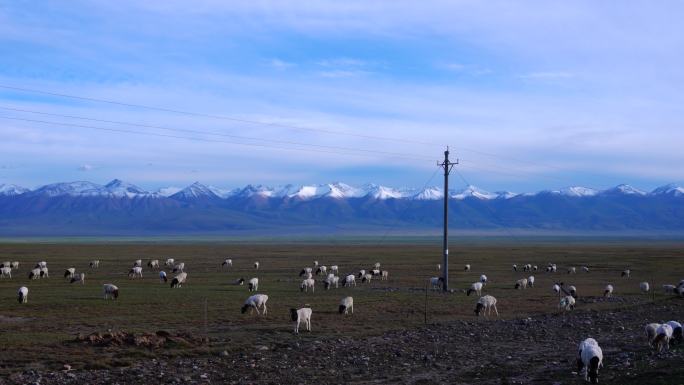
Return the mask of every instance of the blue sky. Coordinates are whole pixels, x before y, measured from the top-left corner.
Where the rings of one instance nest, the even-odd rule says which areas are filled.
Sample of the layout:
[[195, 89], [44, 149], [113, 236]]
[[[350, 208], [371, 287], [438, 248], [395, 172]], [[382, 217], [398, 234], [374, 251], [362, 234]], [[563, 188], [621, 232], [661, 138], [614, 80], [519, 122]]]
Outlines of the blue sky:
[[[646, 189], [667, 183], [684, 181], [683, 108], [684, 28], [679, 19], [684, 7], [680, 2], [512, 1], [344, 1], [263, 1], [127, 2], [28, 2], [0, 1], [0, 86], [11, 86], [276, 124], [256, 124], [64, 98], [0, 88], [0, 182], [32, 187], [56, 181], [87, 180], [102, 183], [117, 177], [149, 188], [186, 185], [196, 180], [225, 188], [247, 184], [318, 183], [337, 181], [420, 187], [428, 180], [446, 144], [462, 162], [458, 167], [468, 182], [490, 190], [527, 191], [576, 185], [603, 188], [624, 182]], [[306, 150], [300, 151], [239, 145], [232, 142], [264, 144], [263, 139], [275, 147], [296, 147], [283, 141], [405, 154], [406, 158], [366, 152], [363, 156]], [[193, 131], [189, 133], [39, 114], [35, 112], [75, 116]], [[75, 125], [190, 137], [194, 140], [99, 130]], [[366, 136], [402, 139], [398, 141], [371, 139]], [[465, 183], [457, 177], [451, 185], [458, 187]], [[335, 131], [351, 135], [330, 134], [318, 130]], [[257, 138], [247, 140], [224, 135]]]

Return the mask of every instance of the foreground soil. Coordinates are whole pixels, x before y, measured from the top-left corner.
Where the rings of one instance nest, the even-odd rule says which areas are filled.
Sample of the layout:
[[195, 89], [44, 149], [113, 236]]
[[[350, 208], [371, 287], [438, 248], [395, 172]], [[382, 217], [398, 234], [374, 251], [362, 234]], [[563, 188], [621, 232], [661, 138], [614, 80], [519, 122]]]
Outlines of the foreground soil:
[[[533, 316], [522, 319], [502, 320], [481, 318], [471, 321], [449, 321], [401, 331], [391, 331], [369, 338], [338, 338], [317, 336], [315, 318], [313, 323], [314, 331], [274, 343], [256, 336], [250, 349], [214, 351], [192, 357], [142, 358], [132, 366], [97, 370], [23, 371], [0, 379], [0, 384], [294, 384], [334, 384], [338, 383], [371, 384], [579, 384], [585, 381], [573, 371], [576, 346], [581, 339], [592, 336], [598, 340], [604, 351], [604, 368], [599, 372], [600, 384], [684, 384], [684, 347], [677, 346], [663, 353], [653, 352], [647, 345], [643, 331], [645, 323], [684, 319], [684, 298], [672, 298], [651, 303], [633, 304], [607, 311], [591, 310]], [[211, 347], [221, 346], [219, 342], [210, 342]]]

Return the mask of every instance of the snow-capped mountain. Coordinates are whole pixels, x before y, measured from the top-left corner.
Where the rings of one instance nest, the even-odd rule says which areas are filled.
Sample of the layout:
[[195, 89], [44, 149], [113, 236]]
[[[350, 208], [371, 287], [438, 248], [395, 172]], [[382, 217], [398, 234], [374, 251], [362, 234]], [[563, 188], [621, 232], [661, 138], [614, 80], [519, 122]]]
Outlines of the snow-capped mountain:
[[684, 196], [684, 187], [681, 187], [674, 184], [669, 184], [657, 188], [652, 191], [650, 195], [669, 195], [679, 197]]
[[626, 184], [621, 184], [616, 187], [601, 191], [601, 194], [606, 195], [626, 195], [639, 196], [643, 196], [647, 195], [647, 193], [631, 186]]
[[198, 182], [195, 182], [189, 186], [188, 186], [174, 194], [170, 196], [170, 198], [183, 199], [181, 200], [204, 199], [220, 199], [219, 195], [217, 195], [213, 189], [209, 187]]
[[598, 195], [599, 191], [594, 189], [578, 186], [574, 186], [570, 187], [564, 188], [553, 192], [553, 193], [557, 193], [561, 195], [573, 197], [588, 197]]
[[150, 195], [150, 192], [144, 190], [132, 184], [123, 181], [118, 179], [115, 179], [110, 182], [104, 186], [106, 192], [114, 196], [121, 197], [133, 197], [143, 195]]
[[468, 198], [475, 198], [484, 200], [495, 199], [500, 197], [500, 195], [495, 193], [491, 193], [471, 185], [468, 185], [466, 188], [455, 193], [451, 193], [450, 196], [451, 198], [460, 200]]
[[13, 196], [22, 194], [27, 192], [30, 191], [30, 190], [20, 186], [12, 184], [0, 184], [0, 196]]

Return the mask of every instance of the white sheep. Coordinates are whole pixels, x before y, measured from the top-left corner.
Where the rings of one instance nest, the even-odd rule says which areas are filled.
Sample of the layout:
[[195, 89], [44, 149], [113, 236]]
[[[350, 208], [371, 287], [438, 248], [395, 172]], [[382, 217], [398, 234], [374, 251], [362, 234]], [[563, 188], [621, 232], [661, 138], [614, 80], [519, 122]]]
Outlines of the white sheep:
[[465, 264], [464, 267], [464, 271], [470, 271], [471, 269], [471, 265], [469, 264]]
[[488, 281], [488, 279], [486, 275], [483, 274], [481, 275], [479, 280], [484, 284], [482, 285], [486, 285]]
[[41, 269], [39, 268], [36, 268], [32, 269], [28, 276], [29, 279], [39, 279], [41, 276]]
[[323, 281], [324, 285], [324, 289], [327, 290], [334, 285], [336, 289], [337, 288], [339, 287], [339, 277], [335, 276], [334, 274], [330, 273], [327, 278]]
[[512, 266], [513, 270], [517, 272], [518, 268], [517, 264], [513, 264]]
[[339, 313], [342, 314], [347, 314], [350, 310], [352, 315], [353, 313], [353, 298], [350, 296], [348, 296], [343, 298], [340, 302], [339, 309]]
[[382, 270], [381, 273], [381, 280], [384, 281], [388, 280], [389, 272], [386, 270]]
[[598, 369], [603, 367], [602, 361], [603, 359], [602, 350], [594, 338], [588, 338], [579, 344], [577, 362], [578, 374], [584, 373], [585, 381], [591, 381], [591, 383], [598, 383]]
[[528, 284], [529, 287], [534, 287], [535, 278], [534, 276], [530, 276], [527, 278]]
[[[477, 317], [481, 312], [486, 316], [491, 315], [491, 309], [494, 308], [496, 316], [499, 316], [498, 310], [496, 306], [497, 301], [496, 298], [490, 295], [486, 295], [479, 298], [477, 302], [476, 307], [474, 311]], [[484, 308], [484, 312], [482, 311]]]
[[611, 297], [614, 289], [613, 285], [609, 284], [605, 286], [604, 293], [604, 297]]
[[307, 278], [309, 279], [304, 279], [300, 285], [300, 291], [304, 292], [308, 292], [308, 289], [311, 289], [313, 294], [315, 291], [315, 280], [311, 278]]
[[330, 272], [334, 274], [338, 274], [338, 266], [336, 265], [332, 265], [330, 268]]
[[366, 270], [365, 269], [361, 269], [358, 274], [358, 278], [362, 278], [366, 274]]
[[10, 267], [11, 269], [11, 263], [10, 261], [7, 261], [0, 263], [0, 268], [6, 267]]
[[18, 291], [18, 295], [17, 299], [20, 304], [23, 303], [27, 303], [28, 299], [28, 288], [24, 286], [21, 286]]
[[441, 289], [443, 282], [444, 281], [442, 277], [431, 277], [430, 280], [430, 284], [432, 289], [435, 290]]
[[49, 278], [49, 271], [47, 267], [46, 266], [44, 267], [40, 267], [40, 277], [43, 278]]
[[[41, 261], [36, 264], [35, 268], [47, 268], [47, 262], [45, 261]], [[9, 262], [5, 262], [9, 265], [11, 264]]]
[[476, 282], [472, 284], [471, 285], [469, 289], [468, 289], [466, 293], [468, 296], [472, 293], [474, 292], [479, 296], [481, 296], [481, 292], [483, 285], [481, 282]]
[[526, 278], [522, 278], [522, 279], [517, 280], [515, 285], [515, 289], [526, 289], [528, 284], [528, 280]]
[[568, 267], [567, 273], [570, 274], [576, 274], [576, 267], [570, 267], [569, 269]]
[[374, 264], [374, 268], [376, 269], [380, 269], [381, 265], [379, 262], [377, 262]]
[[537, 265], [533, 265], [533, 271], [538, 271], [538, 266]]
[[631, 270], [630, 269], [626, 269], [622, 271], [621, 276], [622, 277], [626, 278], [630, 278], [631, 272]]
[[183, 262], [179, 262], [181, 263], [176, 264], [173, 269], [172, 272], [175, 273], [180, 273], [184, 272], [185, 267], [185, 263]]
[[6, 278], [6, 277], [11, 279], [11, 267], [7, 266], [8, 267], [4, 267], [0, 268], [0, 278]]
[[93, 260], [89, 262], [89, 267], [92, 268], [98, 268], [99, 266], [100, 261], [98, 260]]
[[119, 288], [116, 286], [112, 284], [104, 284], [103, 286], [103, 290], [104, 298], [105, 300], [109, 298], [116, 300], [118, 298], [119, 294]]
[[133, 261], [133, 267], [141, 267], [142, 265], [142, 260], [140, 259]]
[[76, 274], [71, 278], [70, 283], [80, 282], [83, 286], [85, 283], [85, 273], [81, 272], [81, 273]]
[[684, 338], [682, 324], [676, 321], [668, 321], [667, 323], [672, 329], [673, 330], [671, 342], [673, 343], [675, 342], [681, 344]]
[[142, 267], [140, 266], [134, 266], [134, 267], [130, 269], [128, 275], [129, 279], [139, 278], [143, 278], [142, 271]]
[[255, 263], [254, 261], [254, 267], [257, 271], [259, 268], [260, 264], [257, 260]]
[[301, 322], [305, 323], [306, 330], [310, 332], [311, 330], [311, 322], [312, 308], [303, 308], [297, 309], [291, 308], [290, 311], [292, 321], [295, 322], [294, 333], [297, 334], [299, 333], [299, 326]]
[[641, 291], [644, 293], [648, 293], [650, 289], [650, 286], [648, 282], [641, 282], [639, 286]]
[[658, 323], [650, 323], [646, 325], [644, 329], [647, 340], [649, 347], [653, 347], [654, 345], [654, 341], [657, 334], [657, 330], [662, 325]]
[[222, 264], [222, 267], [232, 267], [233, 264], [232, 259], [225, 259]]
[[576, 299], [569, 295], [562, 298], [561, 299], [559, 303], [559, 308], [567, 311], [572, 310], [574, 309], [576, 301], [574, 300]]
[[310, 274], [311, 275], [313, 271], [314, 270], [310, 267], [306, 267], [302, 269], [299, 274], [300, 277], [305, 276], [307, 276], [307, 278], [311, 278]]
[[182, 287], [182, 284], [186, 283], [187, 277], [187, 273], [185, 272], [181, 272], [181, 273], [175, 276], [172, 281], [170, 285], [171, 288], [178, 288]]
[[165, 262], [165, 266], [169, 267], [173, 267], [175, 263], [175, 259], [173, 258], [167, 258]]
[[327, 267], [324, 265], [320, 265], [316, 270], [315, 274], [318, 275], [323, 274], [324, 276], [327, 272]]
[[166, 272], [162, 270], [162, 271], [159, 272], [159, 275], [160, 283], [166, 283], [168, 278]]
[[346, 276], [343, 282], [343, 286], [346, 287], [356, 286], [356, 284], [355, 275], [351, 274]]
[[73, 268], [68, 268], [65, 270], [64, 277], [66, 279], [70, 279], [74, 277], [75, 272], [75, 268], [71, 267]]
[[363, 276], [362, 281], [362, 283], [370, 283], [373, 275], [371, 273], [367, 273]]
[[559, 294], [561, 290], [560, 286], [558, 284], [554, 284], [552, 287], [553, 291], [557, 294]]
[[259, 281], [258, 278], [253, 278], [248, 281], [248, 289], [250, 292], [253, 291], [258, 291], [258, 285]]
[[589, 271], [589, 267], [587, 266], [582, 266], [581, 268], [583, 272], [588, 273]]
[[382, 271], [378, 269], [374, 269], [370, 271], [370, 275], [371, 274], [374, 276], [380, 276], [381, 272]]
[[18, 269], [19, 267], [19, 262], [17, 261], [13, 261], [12, 263], [11, 261], [10, 267], [13, 269]]
[[314, 267], [318, 267], [319, 263], [316, 259], [314, 262]]
[[[262, 314], [265, 316], [267, 313], [267, 309], [266, 304], [268, 300], [268, 296], [264, 294], [256, 294], [249, 297], [245, 302], [241, 310], [242, 315], [248, 311], [246, 310], [256, 310], [257, 315]], [[261, 314], [259, 311], [260, 308], [264, 308]]]
[[152, 269], [157, 269], [160, 267], [158, 259], [156, 259], [148, 261], [147, 266]]
[[671, 339], [673, 335], [673, 331], [672, 327], [668, 324], [662, 324], [657, 328], [656, 332], [656, 336], [653, 342], [655, 348], [658, 352], [662, 352], [664, 350], [669, 350], [669, 344]]

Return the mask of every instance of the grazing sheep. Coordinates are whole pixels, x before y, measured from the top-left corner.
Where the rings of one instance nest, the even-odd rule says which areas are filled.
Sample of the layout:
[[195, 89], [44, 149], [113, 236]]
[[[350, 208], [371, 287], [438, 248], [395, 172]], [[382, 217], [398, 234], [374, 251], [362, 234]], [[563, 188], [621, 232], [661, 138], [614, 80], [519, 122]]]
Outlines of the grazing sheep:
[[232, 259], [225, 259], [222, 264], [222, 267], [227, 267], [225, 266], [232, 267], [233, 261], [232, 263]]
[[167, 258], [165, 262], [165, 266], [169, 267], [173, 267], [175, 263], [175, 259], [173, 258]]
[[105, 301], [109, 298], [116, 300], [118, 298], [119, 294], [119, 288], [116, 286], [112, 284], [104, 284], [103, 287], [103, 292]]
[[631, 272], [631, 270], [630, 269], [626, 269], [622, 271], [621, 276], [622, 277], [626, 278], [630, 278]]
[[480, 282], [482, 282], [484, 286], [485, 285], [487, 284], [488, 279], [486, 275], [482, 274], [480, 277]]
[[71, 278], [70, 283], [80, 282], [83, 286], [85, 283], [85, 273], [81, 272], [83, 273], [77, 274], [76, 274]]
[[532, 267], [531, 264], [527, 264], [523, 265], [523, 271], [528, 272], [526, 271], [530, 271]]
[[316, 259], [314, 262], [314, 267], [318, 267], [319, 263]]
[[529, 287], [534, 287], [535, 278], [534, 276], [530, 276], [527, 278], [528, 284]]
[[537, 265], [533, 265], [533, 271], [538, 271], [538, 266]]
[[11, 262], [10, 267], [13, 269], [18, 269], [19, 267], [19, 262], [17, 261], [13, 261], [15, 262]]
[[325, 274], [327, 273], [327, 267], [323, 265], [322, 265], [317, 268], [315, 273], [316, 275]]
[[576, 268], [574, 267], [570, 267], [569, 269], [568, 267], [567, 273], [570, 274], [576, 274]]
[[140, 259], [136, 260], [135, 260], [133, 264], [133, 267], [141, 267], [142, 265], [142, 260]]
[[645, 326], [644, 332], [645, 331], [646, 336], [649, 347], [654, 347], [654, 341], [657, 334], [657, 330], [662, 325], [658, 323], [650, 323]]
[[380, 269], [381, 265], [379, 262], [377, 262], [374, 264], [374, 268], [376, 269]]
[[641, 291], [644, 293], [648, 293], [650, 289], [650, 286], [648, 282], [641, 282], [639, 286]]
[[299, 328], [300, 322], [304, 322], [307, 331], [311, 331], [311, 320], [312, 308], [304, 308], [298, 309], [291, 308], [290, 311], [292, 321], [295, 322], [294, 333], [297, 334], [299, 333]]
[[4, 262], [0, 263], [0, 268], [9, 267], [11, 268], [11, 262], [9, 261]]
[[346, 276], [343, 282], [343, 287], [350, 287], [353, 285], [355, 288], [356, 284], [355, 275], [351, 274], [347, 276]]
[[332, 265], [330, 268], [330, 272], [334, 274], [338, 274], [338, 266], [336, 265]]
[[340, 302], [339, 309], [339, 313], [342, 314], [347, 314], [350, 310], [352, 315], [353, 313], [353, 298], [350, 296], [348, 296], [343, 298]]
[[160, 283], [167, 283], [167, 276], [166, 272], [162, 270], [162, 271], [159, 272]]
[[159, 269], [160, 265], [159, 264], [159, 260], [157, 259], [152, 260], [148, 261], [147, 266], [152, 269]]
[[561, 299], [559, 303], [559, 308], [567, 311], [572, 310], [574, 309], [576, 301], [574, 300], [576, 299], [569, 295], [562, 298]]
[[258, 291], [258, 282], [259, 282], [258, 278], [253, 278], [249, 280], [248, 285], [248, 289], [250, 292], [253, 291]]
[[336, 289], [337, 288], [339, 287], [339, 277], [335, 276], [332, 273], [328, 275], [328, 277], [323, 281], [324, 285], [324, 289], [327, 290], [334, 285]]
[[36, 268], [32, 269], [28, 276], [29, 279], [39, 279], [41, 276], [41, 269], [39, 268]]
[[369, 273], [368, 273], [364, 275], [362, 279], [362, 283], [370, 283], [373, 275]]
[[257, 271], [259, 269], [260, 263], [257, 261], [258, 262], [254, 262], [254, 267]]
[[89, 267], [92, 268], [98, 268], [99, 266], [100, 261], [98, 260], [93, 260], [89, 262]]
[[673, 331], [672, 327], [668, 324], [661, 324], [657, 329], [655, 338], [653, 342], [655, 348], [658, 352], [662, 352], [664, 350], [669, 350], [669, 344], [671, 339], [673, 335]]
[[470, 271], [471, 269], [471, 265], [469, 264], [465, 264], [464, 267], [464, 271]]
[[614, 285], [609, 284], [605, 287], [604, 292], [604, 297], [611, 297], [614, 289], [613, 286]]
[[143, 278], [142, 271], [142, 267], [140, 266], [134, 266], [134, 267], [130, 269], [128, 275], [129, 279], [133, 279], [137, 277], [139, 278]]
[[24, 286], [21, 286], [18, 291], [18, 295], [17, 299], [20, 304], [23, 303], [27, 303], [28, 299], [28, 288]]
[[386, 270], [382, 270], [381, 273], [381, 280], [384, 281], [388, 280], [388, 278], [389, 272]]
[[40, 277], [43, 278], [49, 278], [49, 271], [47, 267], [40, 267]]
[[[496, 305], [497, 301], [496, 298], [490, 295], [486, 295], [479, 298], [477, 302], [476, 307], [474, 311], [477, 317], [481, 312], [486, 316], [491, 315], [491, 309], [494, 308], [496, 316], [499, 317], [498, 311]], [[484, 312], [482, 311], [484, 308]]]
[[240, 278], [233, 283], [236, 285], [238, 285], [242, 286], [244, 284], [245, 280], [244, 278]]
[[471, 284], [470, 288], [469, 288], [466, 293], [469, 297], [470, 294], [474, 292], [479, 296], [481, 296], [481, 291], [483, 286], [482, 282], [476, 282], [472, 284]]
[[361, 277], [365, 276], [366, 272], [366, 270], [362, 269], [361, 269], [358, 274], [358, 278], [363, 278]]
[[75, 268], [71, 267], [73, 268], [68, 268], [65, 270], [64, 277], [65, 279], [69, 279], [73, 278], [73, 277], [75, 273]]
[[527, 288], [528, 280], [525, 278], [523, 278], [516, 281], [515, 288], [516, 289], [525, 289]]
[[589, 381], [592, 383], [598, 383], [598, 369], [603, 367], [602, 361], [603, 359], [602, 350], [594, 338], [588, 338], [579, 344], [577, 363], [578, 374], [584, 373], [585, 381]]
[[185, 267], [185, 263], [183, 262], [177, 263], [174, 267], [172, 272], [175, 273], [180, 273], [184, 272]]
[[512, 266], [513, 270], [517, 272], [518, 268], [517, 264], [513, 264]]
[[309, 287], [311, 289], [313, 294], [315, 291], [315, 280], [311, 278], [307, 278], [309, 279], [304, 279], [300, 285], [300, 291], [307, 292], [308, 292]]
[[431, 287], [433, 290], [437, 290], [441, 289], [443, 282], [444, 281], [442, 277], [431, 277], [430, 279], [430, 283]]
[[[246, 310], [256, 310], [257, 315], [262, 314], [265, 316], [267, 313], [267, 309], [266, 304], [268, 300], [268, 296], [264, 294], [256, 294], [249, 297], [245, 302], [241, 310], [242, 315], [248, 311]], [[261, 314], [259, 311], [260, 308], [264, 308]]]
[[677, 343], [677, 344], [681, 344], [684, 337], [683, 334], [682, 324], [676, 321], [668, 321], [667, 324], [673, 329], [672, 338], [670, 341], [672, 344]]
[[441, 271], [441, 264], [437, 264], [436, 267], [437, 267], [437, 271]]
[[577, 290], [575, 286], [571, 285], [568, 287], [568, 291], [570, 295], [571, 296], [576, 299], [577, 297]]
[[[305, 267], [300, 271], [299, 276], [301, 277], [303, 276], [312, 274], [313, 270], [311, 267]], [[312, 277], [307, 277], [310, 278]]]
[[552, 288], [555, 293], [559, 294], [561, 290], [560, 286], [558, 284], [554, 284]]
[[4, 278], [6, 277], [11, 279], [11, 267], [7, 266], [8, 267], [4, 267], [0, 268], [0, 278]]
[[589, 271], [589, 267], [587, 266], [582, 266], [581, 268], [583, 272], [588, 273]]
[[172, 281], [170, 285], [171, 288], [178, 288], [182, 287], [182, 284], [186, 283], [187, 277], [187, 273], [185, 272], [181, 272], [181, 273], [175, 276]]
[[[47, 262], [43, 261], [39, 262], [35, 265], [35, 268], [47, 268]], [[5, 262], [9, 265], [11, 264], [9, 262]]]
[[380, 276], [381, 272], [379, 269], [374, 269], [369, 272], [374, 276]]

